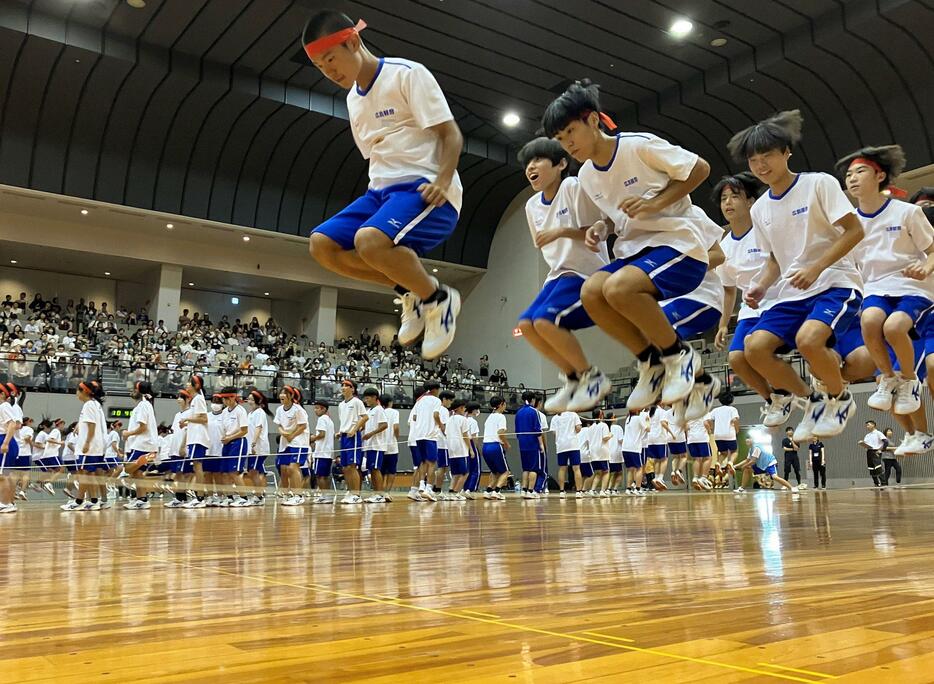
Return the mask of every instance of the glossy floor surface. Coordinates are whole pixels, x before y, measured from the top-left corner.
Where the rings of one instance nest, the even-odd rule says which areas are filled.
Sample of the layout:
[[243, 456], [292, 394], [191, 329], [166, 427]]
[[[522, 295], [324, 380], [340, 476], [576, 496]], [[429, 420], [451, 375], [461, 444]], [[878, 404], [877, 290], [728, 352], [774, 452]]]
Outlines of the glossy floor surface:
[[5, 682], [505, 682], [900, 682], [934, 682], [934, 488], [906, 490], [727, 494], [669, 494], [640, 498], [415, 504], [407, 501], [355, 509], [329, 507], [122, 511], [63, 513], [49, 501], [25, 503], [18, 514], [0, 516], [0, 681]]

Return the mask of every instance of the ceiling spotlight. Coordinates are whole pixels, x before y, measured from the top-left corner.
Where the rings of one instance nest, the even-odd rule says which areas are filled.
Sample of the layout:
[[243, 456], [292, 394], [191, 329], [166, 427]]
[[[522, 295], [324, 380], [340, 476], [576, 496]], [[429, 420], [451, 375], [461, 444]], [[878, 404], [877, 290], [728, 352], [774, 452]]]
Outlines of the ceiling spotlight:
[[514, 112], [508, 112], [503, 116], [502, 120], [503, 124], [510, 127], [514, 127], [518, 125], [521, 120], [518, 114]]
[[87, 209], [82, 209], [80, 213], [83, 215], [88, 215], [88, 213], [89, 213]]
[[243, 239], [244, 242], [249, 242], [251, 238], [247, 235], [244, 235], [242, 239]]
[[693, 29], [693, 23], [687, 19], [679, 18], [672, 23], [670, 27], [669, 32], [672, 36], [680, 38], [689, 34]]
[[232, 305], [238, 305], [239, 303], [239, 298], [237, 297], [231, 297], [231, 301], [230, 299]]
[[110, 276], [112, 272], [106, 271], [104, 273], [105, 276]]
[[264, 292], [264, 296], [268, 296], [271, 294], [268, 292]]
[[126, 0], [127, 4], [132, 7], [138, 9], [145, 8], [146, 4], [146, 0]]
[[714, 39], [710, 41], [710, 45], [714, 47], [721, 47], [727, 44], [728, 40], [725, 38], [720, 37]]
[[196, 284], [193, 282], [188, 282], [188, 286], [191, 287], [192, 287]]
[[399, 313], [399, 309], [394, 309], [393, 312], [395, 313]]
[[12, 264], [16, 264], [18, 263], [17, 260], [13, 259], [11, 259], [10, 262]]
[[432, 271], [433, 273], [437, 273], [438, 272], [438, 268], [433, 268]]
[[166, 228], [171, 230], [172, 229], [174, 228], [174, 224], [170, 223], [167, 223], [166, 226]]

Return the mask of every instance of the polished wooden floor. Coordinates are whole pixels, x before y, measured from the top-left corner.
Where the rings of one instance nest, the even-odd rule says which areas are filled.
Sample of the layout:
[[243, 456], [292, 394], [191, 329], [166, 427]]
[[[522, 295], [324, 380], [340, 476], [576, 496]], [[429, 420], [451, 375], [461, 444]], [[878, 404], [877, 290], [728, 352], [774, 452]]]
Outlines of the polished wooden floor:
[[649, 682], [934, 682], [934, 489], [903, 490], [728, 494], [664, 494], [643, 499], [565, 500], [416, 504], [406, 501], [352, 510], [321, 507], [183, 511], [164, 510], [62, 513], [48, 501], [26, 503], [16, 515], [0, 515], [0, 682], [100, 683], [105, 682]]

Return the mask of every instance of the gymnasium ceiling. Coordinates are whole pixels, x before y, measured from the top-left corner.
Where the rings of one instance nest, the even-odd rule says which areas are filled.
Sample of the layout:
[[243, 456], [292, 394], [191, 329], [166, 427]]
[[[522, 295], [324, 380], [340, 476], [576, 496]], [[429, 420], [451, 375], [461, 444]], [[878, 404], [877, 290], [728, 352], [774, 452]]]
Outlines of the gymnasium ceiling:
[[[0, 183], [300, 235], [365, 190], [367, 168], [352, 144], [342, 94], [306, 62], [297, 40], [305, 18], [315, 7], [334, 6], [370, 24], [363, 37], [377, 54], [401, 55], [427, 64], [443, 87], [467, 141], [459, 168], [465, 184], [465, 204], [456, 235], [430, 257], [484, 267], [493, 235], [505, 207], [527, 185], [514, 160], [516, 148], [534, 134], [542, 108], [573, 78], [589, 77], [603, 86], [604, 106], [626, 130], [649, 130], [693, 150], [711, 162], [714, 179], [731, 167], [723, 146], [733, 132], [780, 109], [801, 108], [807, 121], [797, 168], [828, 170], [835, 159], [862, 144], [901, 143], [913, 169], [934, 162], [934, 56], [934, 7], [920, 0], [379, 0], [324, 3], [314, 0], [150, 0], [139, 10], [121, 0], [0, 0]], [[673, 39], [666, 30], [678, 15], [692, 19], [696, 30], [684, 40]], [[521, 115], [520, 125], [510, 130], [500, 122], [507, 109]], [[695, 199], [708, 206], [703, 187]]]

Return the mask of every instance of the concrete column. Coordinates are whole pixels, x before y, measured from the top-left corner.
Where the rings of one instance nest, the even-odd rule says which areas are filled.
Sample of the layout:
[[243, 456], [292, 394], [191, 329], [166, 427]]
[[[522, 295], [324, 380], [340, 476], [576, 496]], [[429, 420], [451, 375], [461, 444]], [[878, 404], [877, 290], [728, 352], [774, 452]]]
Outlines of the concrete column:
[[303, 320], [303, 333], [316, 343], [325, 342], [328, 346], [334, 343], [336, 328], [337, 288], [322, 286], [312, 293], [309, 298], [308, 314]]
[[168, 330], [176, 330], [178, 325], [181, 287], [183, 271], [182, 266], [162, 264], [155, 274], [153, 285], [152, 306], [150, 317], [156, 321], [163, 320]]

